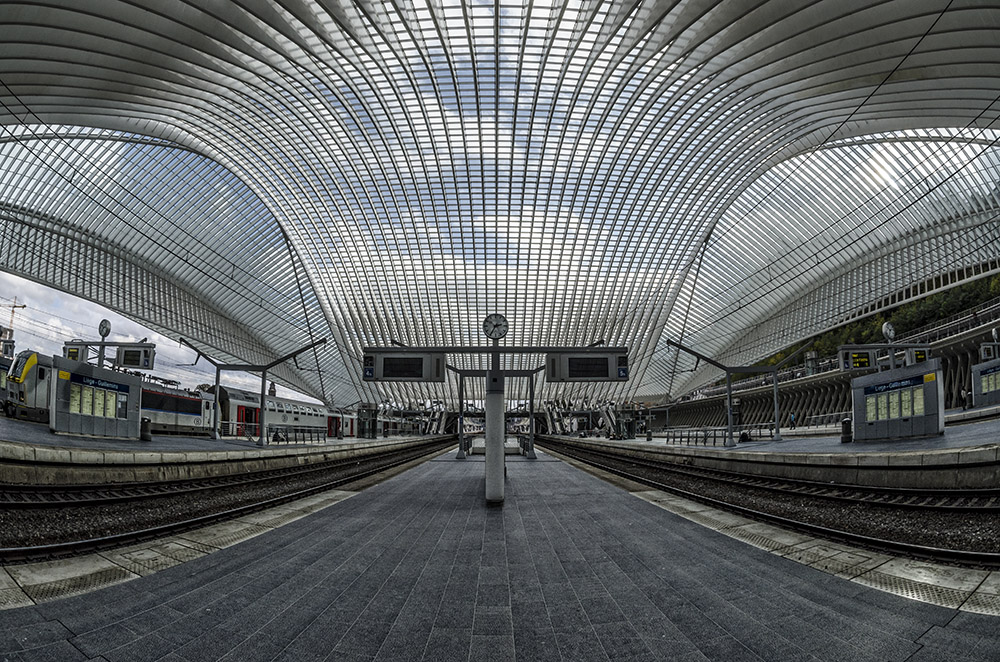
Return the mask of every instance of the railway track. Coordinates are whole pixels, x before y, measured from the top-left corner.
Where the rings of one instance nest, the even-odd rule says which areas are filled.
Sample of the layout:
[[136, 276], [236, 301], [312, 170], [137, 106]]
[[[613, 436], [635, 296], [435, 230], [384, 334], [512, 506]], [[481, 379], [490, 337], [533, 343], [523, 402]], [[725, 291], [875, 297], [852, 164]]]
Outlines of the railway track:
[[[227, 487], [250, 486], [288, 478], [322, 474], [355, 467], [360, 459], [371, 461], [383, 457], [395, 457], [400, 451], [388, 450], [362, 456], [336, 459], [302, 466], [285, 467], [238, 474], [231, 474], [193, 479], [136, 482], [108, 485], [0, 485], [0, 507], [17, 508], [50, 508], [71, 505], [99, 505], [159, 496], [191, 495]], [[441, 444], [428, 444], [429, 448], [437, 448]]]
[[583, 449], [571, 443], [547, 438], [536, 441], [537, 445], [586, 464], [645, 485], [761, 521], [878, 551], [961, 565], [992, 568], [1000, 568], [1000, 548], [995, 539], [997, 513], [1000, 509], [1000, 493], [996, 490], [927, 490], [876, 488], [872, 489], [799, 480], [785, 480], [711, 469], [695, 468], [650, 459], [627, 456], [607, 450]]
[[[73, 556], [143, 542], [231, 519], [352, 483], [422, 458], [434, 456], [455, 443], [437, 441], [400, 450], [386, 451], [312, 465], [257, 472], [247, 475], [183, 481], [171, 481], [160, 484], [147, 483], [109, 488], [82, 486], [67, 488], [2, 486], [0, 523], [7, 529], [11, 520], [47, 526], [46, 542], [0, 546], [0, 563], [19, 563]], [[76, 520], [80, 515], [98, 522], [93, 526], [69, 528], [62, 532], [50, 530], [53, 522]], [[198, 499], [191, 509], [175, 510], [176, 504]], [[122, 522], [122, 512], [139, 514]], [[80, 535], [81, 531], [89, 534], [95, 529], [100, 529], [101, 535]]]

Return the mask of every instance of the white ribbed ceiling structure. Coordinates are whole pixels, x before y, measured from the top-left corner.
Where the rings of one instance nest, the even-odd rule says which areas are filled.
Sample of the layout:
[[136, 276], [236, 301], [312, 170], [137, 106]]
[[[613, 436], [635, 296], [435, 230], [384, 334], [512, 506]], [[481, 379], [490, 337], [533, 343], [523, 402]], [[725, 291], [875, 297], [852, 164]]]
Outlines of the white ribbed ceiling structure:
[[[731, 365], [746, 364], [850, 319], [996, 271], [1000, 236], [1000, 4], [967, 0], [832, 1], [430, 1], [17, 0], [0, 3], [0, 268], [93, 300], [227, 361], [265, 363], [326, 336], [329, 342], [277, 371], [278, 379], [330, 403], [443, 398], [453, 405], [456, 381], [424, 387], [365, 384], [360, 379], [360, 349], [367, 345], [471, 346], [484, 344], [480, 320], [496, 311], [508, 317], [510, 345], [628, 345], [633, 379], [617, 386], [539, 386], [538, 399], [592, 397], [651, 401], [682, 394], [719, 376], [669, 347], [668, 337]], [[508, 368], [534, 368], [541, 356], [508, 357]], [[454, 357], [459, 367], [485, 367], [485, 359]], [[512, 399], [528, 393], [522, 378], [507, 387]], [[469, 397], [483, 397], [473, 379]]]

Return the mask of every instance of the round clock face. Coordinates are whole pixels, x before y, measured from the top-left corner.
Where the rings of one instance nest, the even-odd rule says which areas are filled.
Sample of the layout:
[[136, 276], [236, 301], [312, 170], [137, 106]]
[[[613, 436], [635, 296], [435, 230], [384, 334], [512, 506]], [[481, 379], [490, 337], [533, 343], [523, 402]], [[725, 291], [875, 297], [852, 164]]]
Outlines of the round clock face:
[[106, 319], [102, 319], [99, 326], [99, 333], [102, 338], [106, 338], [109, 334], [111, 329], [110, 322]]
[[895, 331], [893, 325], [889, 322], [885, 322], [882, 327], [883, 334], [887, 341], [892, 341], [895, 337]]
[[495, 313], [489, 315], [484, 319], [483, 326], [483, 331], [486, 336], [492, 339], [499, 339], [505, 336], [508, 330], [508, 323], [505, 317], [500, 314]]

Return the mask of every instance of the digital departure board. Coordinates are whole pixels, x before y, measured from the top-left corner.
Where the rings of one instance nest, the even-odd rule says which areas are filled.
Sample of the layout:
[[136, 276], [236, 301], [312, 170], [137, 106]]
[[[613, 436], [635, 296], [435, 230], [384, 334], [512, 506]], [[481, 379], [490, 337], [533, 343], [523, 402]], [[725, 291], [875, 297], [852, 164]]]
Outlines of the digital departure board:
[[851, 362], [852, 368], [858, 369], [863, 368], [870, 368], [872, 364], [871, 356], [871, 352], [851, 352]]
[[445, 382], [446, 360], [446, 355], [442, 353], [393, 352], [388, 350], [364, 355], [362, 363], [362, 377], [364, 381], [425, 382]]
[[420, 356], [415, 357], [405, 356], [400, 356], [396, 357], [384, 357], [382, 367], [382, 378], [387, 380], [400, 379], [419, 379], [423, 377], [424, 358]]
[[559, 352], [546, 354], [546, 380], [552, 382], [628, 381], [629, 377], [628, 355], [615, 352], [595, 352], [583, 353]]
[[869, 349], [858, 349], [846, 346], [840, 348], [840, 362], [839, 360], [840, 369], [845, 371], [867, 369], [873, 368], [875, 365], [873, 350]]
[[588, 356], [572, 356], [567, 358], [567, 379], [571, 380], [580, 379], [607, 379], [608, 373], [608, 362], [607, 357], [601, 356], [596, 357]]

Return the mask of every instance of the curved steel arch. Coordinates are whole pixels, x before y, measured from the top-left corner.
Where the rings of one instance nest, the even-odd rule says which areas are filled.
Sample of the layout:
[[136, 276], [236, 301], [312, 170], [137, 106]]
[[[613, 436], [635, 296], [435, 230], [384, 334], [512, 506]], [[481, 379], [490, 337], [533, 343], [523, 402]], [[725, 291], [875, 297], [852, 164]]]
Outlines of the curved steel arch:
[[[144, 318], [222, 355], [253, 362], [250, 353], [282, 355], [320, 335], [336, 340], [283, 380], [330, 403], [454, 398], [456, 385], [376, 388], [360, 382], [358, 354], [366, 344], [473, 345], [483, 316], [499, 311], [511, 319], [513, 344], [580, 345], [599, 340], [632, 347], [633, 381], [607, 388], [544, 386], [538, 398], [652, 399], [689, 390], [714, 377], [673, 357], [666, 336], [733, 363], [752, 361], [898, 295], [879, 269], [914, 282], [945, 273], [981, 274], [998, 196], [987, 184], [998, 175], [994, 128], [1000, 109], [1000, 40], [993, 29], [1000, 7], [970, 0], [717, 2], [467, 2], [463, 0], [242, 2], [14, 0], [0, 5], [0, 150], [0, 208], [28, 210], [115, 246], [100, 278], [102, 293], [137, 261], [134, 300], [146, 279], [173, 283], [216, 313], [208, 325]], [[76, 265], [71, 259], [37, 268], [1, 251], [0, 268], [65, 288]], [[143, 154], [101, 169], [115, 140]], [[226, 338], [235, 327], [253, 336], [256, 350]], [[514, 369], [533, 369], [537, 356], [508, 359]], [[927, 170], [936, 149], [952, 155]], [[0, 233], [13, 231], [9, 214], [0, 218]], [[866, 291], [856, 285], [861, 274], [877, 284]], [[485, 368], [472, 357], [459, 366]]]

